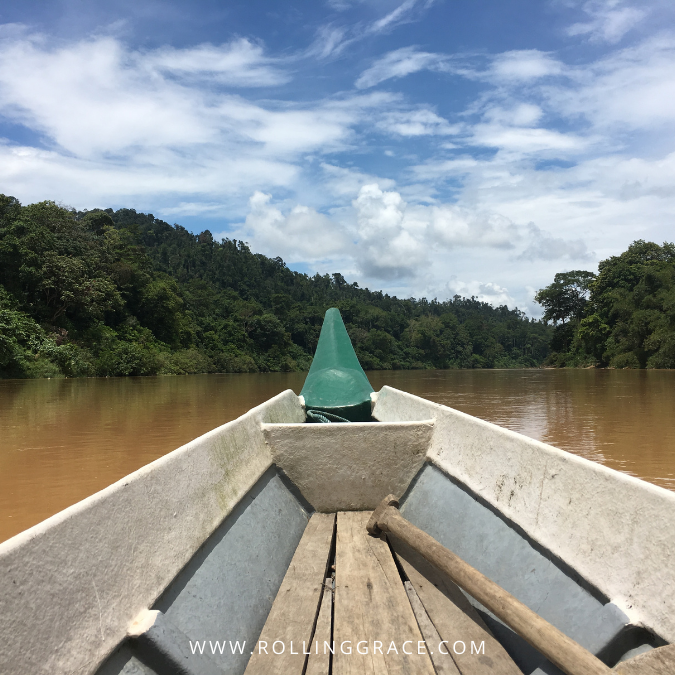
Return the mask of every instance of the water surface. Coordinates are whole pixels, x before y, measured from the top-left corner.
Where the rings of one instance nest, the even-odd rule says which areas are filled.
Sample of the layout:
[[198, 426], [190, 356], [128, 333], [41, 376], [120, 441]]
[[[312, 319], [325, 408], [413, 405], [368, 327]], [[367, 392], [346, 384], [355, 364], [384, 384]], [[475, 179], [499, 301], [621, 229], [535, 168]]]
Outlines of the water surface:
[[[0, 380], [0, 541], [22, 531], [200, 435], [236, 417], [288, 387], [299, 393], [306, 375], [302, 373], [281, 374], [242, 374], [169, 377], [52, 380]], [[516, 371], [379, 371], [367, 373], [376, 391], [388, 384], [493, 422], [670, 489], [675, 487], [675, 371], [520, 370]]]

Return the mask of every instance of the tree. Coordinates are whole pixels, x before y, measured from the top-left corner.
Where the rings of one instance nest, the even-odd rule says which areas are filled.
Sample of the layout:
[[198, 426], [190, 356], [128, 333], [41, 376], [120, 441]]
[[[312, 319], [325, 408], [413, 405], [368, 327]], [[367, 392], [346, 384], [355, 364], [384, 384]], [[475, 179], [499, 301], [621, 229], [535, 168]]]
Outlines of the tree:
[[589, 298], [591, 285], [596, 278], [594, 273], [582, 270], [576, 270], [568, 272], [557, 273], [552, 284], [538, 291], [534, 298], [537, 303], [543, 306], [545, 310], [543, 318], [545, 322], [552, 321], [554, 325], [572, 320], [580, 321]]

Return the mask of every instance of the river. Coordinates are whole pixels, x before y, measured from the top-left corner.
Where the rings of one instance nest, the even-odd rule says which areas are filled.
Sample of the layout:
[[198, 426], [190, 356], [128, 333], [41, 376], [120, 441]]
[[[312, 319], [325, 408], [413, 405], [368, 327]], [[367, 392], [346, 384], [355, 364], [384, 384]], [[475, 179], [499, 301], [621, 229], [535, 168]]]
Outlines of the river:
[[[271, 374], [238, 374], [135, 378], [34, 380], [0, 380], [0, 542], [95, 492], [192, 439], [236, 417], [284, 389], [301, 390], [305, 373]], [[501, 425], [675, 491], [675, 371], [557, 370], [457, 370], [453, 371], [376, 371], [367, 373], [375, 390], [387, 384]]]

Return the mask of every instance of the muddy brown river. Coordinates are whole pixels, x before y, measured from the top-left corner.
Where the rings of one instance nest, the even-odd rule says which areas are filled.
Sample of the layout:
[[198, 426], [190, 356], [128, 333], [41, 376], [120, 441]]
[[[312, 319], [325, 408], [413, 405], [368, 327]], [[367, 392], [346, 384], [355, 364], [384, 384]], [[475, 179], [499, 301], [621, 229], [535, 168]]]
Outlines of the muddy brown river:
[[[0, 541], [7, 539], [211, 429], [232, 419], [288, 387], [299, 393], [305, 373], [284, 374], [245, 374], [136, 378], [48, 380], [0, 380]], [[367, 373], [375, 390], [387, 384], [482, 418], [675, 491], [675, 371], [550, 370], [380, 371]]]

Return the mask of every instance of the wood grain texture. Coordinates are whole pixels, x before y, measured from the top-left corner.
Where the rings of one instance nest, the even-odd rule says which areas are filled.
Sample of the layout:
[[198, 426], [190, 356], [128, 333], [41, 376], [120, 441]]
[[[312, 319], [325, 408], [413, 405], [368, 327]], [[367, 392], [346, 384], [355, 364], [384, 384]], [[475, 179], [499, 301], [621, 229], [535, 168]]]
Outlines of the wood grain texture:
[[429, 653], [437, 675], [461, 675], [450, 653], [439, 651], [438, 646], [441, 642], [441, 638], [434, 625], [431, 621], [424, 607], [411, 582], [407, 580], [404, 584], [408, 597], [419, 627], [425, 641], [428, 646]]
[[[336, 560], [336, 580], [334, 618], [335, 655], [333, 661], [333, 675], [401, 675], [406, 674], [433, 675], [435, 670], [425, 649], [418, 655], [418, 646], [423, 640], [388, 544], [384, 540], [370, 536], [365, 528], [370, 512], [339, 512], [337, 523]], [[347, 643], [351, 643], [352, 654], [344, 654], [348, 649]], [[380, 651], [376, 652], [376, 641], [380, 643]]]
[[332, 578], [326, 578], [324, 584], [323, 597], [314, 635], [310, 649], [311, 653], [308, 657], [308, 663], [305, 675], [329, 675], [330, 669], [330, 648], [332, 637], [332, 598], [333, 594], [332, 587]]
[[[442, 639], [450, 643], [443, 648], [452, 652], [452, 646], [457, 640], [466, 644], [466, 651], [462, 654], [452, 653], [452, 657], [462, 675], [523, 675], [502, 646], [492, 635], [474, 608], [456, 585], [432, 566], [417, 553], [394, 537], [390, 536], [392, 544], [400, 563], [418, 595], [429, 617]], [[484, 654], [471, 653], [471, 642], [477, 645], [484, 643]], [[460, 645], [456, 651], [461, 651]]]
[[[314, 513], [309, 521], [276, 597], [246, 670], [246, 675], [301, 675], [305, 665], [306, 656], [303, 652], [303, 646], [309, 647], [323, 594], [324, 582], [334, 530], [335, 514], [324, 514]], [[280, 654], [273, 653], [273, 643], [278, 641], [284, 644], [284, 651]], [[267, 655], [262, 649], [262, 642], [267, 642]], [[277, 644], [277, 651], [281, 651], [281, 646]]]
[[673, 675], [675, 672], [675, 645], [667, 645], [637, 656], [614, 667], [613, 672], [619, 675]]
[[489, 610], [567, 675], [608, 675], [612, 671], [591, 653], [544, 619], [512, 595], [442, 545], [431, 536], [402, 517], [395, 507], [389, 506], [384, 511], [377, 524], [381, 530], [392, 534], [422, 555], [425, 559]]

